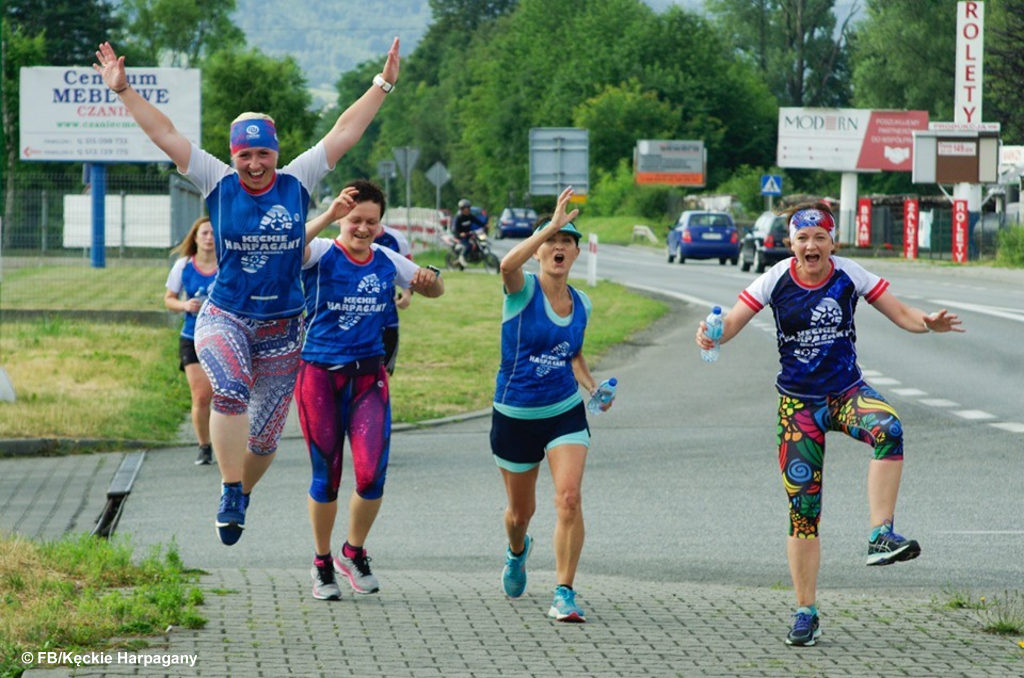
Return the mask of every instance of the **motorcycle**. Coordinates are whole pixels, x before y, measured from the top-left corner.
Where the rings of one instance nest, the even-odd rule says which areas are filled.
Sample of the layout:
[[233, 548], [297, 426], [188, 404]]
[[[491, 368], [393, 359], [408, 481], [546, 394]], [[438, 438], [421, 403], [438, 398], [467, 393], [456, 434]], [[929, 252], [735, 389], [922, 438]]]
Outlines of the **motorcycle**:
[[[466, 251], [462, 253], [464, 261], [468, 264], [482, 263], [485, 270], [495, 273], [499, 271], [500, 262], [497, 256], [491, 251], [487, 241], [487, 236], [484, 228], [477, 228], [470, 231], [470, 245]], [[449, 233], [442, 233], [442, 242], [448, 249], [445, 255], [445, 262], [447, 270], [459, 270], [463, 267], [459, 263], [459, 256], [462, 245], [459, 239]]]

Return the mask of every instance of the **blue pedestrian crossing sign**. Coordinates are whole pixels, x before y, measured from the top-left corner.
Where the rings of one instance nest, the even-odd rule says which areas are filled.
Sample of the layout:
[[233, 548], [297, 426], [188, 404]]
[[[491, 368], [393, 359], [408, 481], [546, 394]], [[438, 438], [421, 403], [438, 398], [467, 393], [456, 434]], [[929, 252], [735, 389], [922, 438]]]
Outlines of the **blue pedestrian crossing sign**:
[[761, 194], [769, 196], [782, 196], [782, 175], [762, 175], [761, 180]]

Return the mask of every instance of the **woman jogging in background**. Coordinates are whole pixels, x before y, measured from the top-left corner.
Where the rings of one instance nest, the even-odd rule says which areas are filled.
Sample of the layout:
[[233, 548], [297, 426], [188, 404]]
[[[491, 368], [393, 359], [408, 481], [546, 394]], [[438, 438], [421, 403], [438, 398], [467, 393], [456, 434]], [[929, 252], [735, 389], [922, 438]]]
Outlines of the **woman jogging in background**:
[[195, 348], [194, 333], [196, 318], [202, 304], [209, 295], [217, 274], [217, 261], [212, 227], [208, 216], [196, 219], [183, 241], [171, 251], [180, 255], [170, 270], [165, 287], [164, 305], [168, 310], [185, 313], [179, 341], [180, 367], [186, 376], [191, 391], [191, 416], [199, 447], [195, 465], [210, 465], [213, 457], [210, 436], [210, 408], [212, 389], [209, 379], [199, 363]]
[[[548, 616], [562, 622], [585, 622], [585, 612], [575, 601], [574, 579], [584, 540], [581, 487], [590, 434], [579, 386], [594, 394], [597, 386], [581, 351], [591, 306], [588, 297], [567, 284], [571, 267], [578, 256], [580, 233], [570, 220], [578, 215], [578, 209], [566, 215], [566, 207], [573, 193], [571, 186], [561, 193], [551, 220], [541, 220], [535, 232], [508, 252], [500, 266], [505, 292], [501, 338], [501, 360], [494, 399], [490, 437], [493, 455], [503, 477], [508, 503], [503, 519], [508, 540], [502, 583], [505, 594], [514, 599], [524, 594], [527, 582], [526, 563], [533, 544], [527, 530], [536, 507], [536, 486], [540, 464], [546, 454], [555, 488], [556, 525], [553, 537], [556, 567], [556, 587]], [[522, 268], [532, 257], [538, 261], [540, 274], [524, 273]]]
[[211, 436], [224, 484], [215, 521], [222, 543], [235, 544], [244, 530], [249, 494], [273, 460], [292, 397], [302, 338], [303, 296], [299, 277], [304, 247], [316, 233], [305, 228], [310, 193], [343, 154], [359, 140], [398, 78], [399, 69], [398, 38], [392, 44], [383, 70], [363, 95], [343, 112], [321, 141], [278, 170], [278, 141], [275, 121], [263, 113], [242, 113], [230, 126], [231, 167], [197, 146], [177, 131], [166, 115], [135, 91], [126, 75], [123, 56], [118, 57], [109, 43], [100, 45], [94, 66], [142, 130], [204, 194], [213, 227], [218, 255], [218, 279], [208, 303], [204, 304], [196, 323], [196, 351], [213, 387]]
[[[962, 331], [958, 317], [943, 310], [930, 314], [904, 304], [888, 291], [889, 282], [871, 273], [852, 260], [834, 256], [836, 224], [827, 203], [800, 204], [788, 213], [790, 245], [794, 255], [769, 269], [744, 290], [725, 319], [721, 344], [731, 340], [766, 305], [773, 306], [781, 368], [776, 381], [779, 399], [777, 431], [779, 463], [789, 501], [790, 521], [787, 554], [798, 606], [786, 643], [792, 645], [814, 645], [821, 632], [815, 598], [820, 559], [819, 527], [826, 431], [839, 431], [873, 446], [875, 456], [869, 463], [867, 486], [871, 530], [867, 550], [867, 565], [885, 565], [918, 557], [921, 550], [917, 542], [894, 532], [893, 521], [903, 462], [903, 426], [893, 407], [864, 380], [856, 361], [854, 314], [860, 296], [898, 326], [912, 333]], [[703, 349], [713, 348], [701, 321], [695, 341]]]
[[[412, 291], [406, 288], [399, 287], [388, 311], [388, 317], [383, 329], [383, 337], [385, 352], [384, 363], [389, 376], [393, 375], [399, 346], [399, 318], [398, 311], [409, 307], [412, 297]], [[413, 260], [410, 243], [402, 232], [382, 224], [374, 243], [389, 248], [411, 261]]]
[[[340, 217], [338, 239], [315, 238], [307, 245], [303, 274], [308, 325], [296, 387], [299, 420], [312, 462], [312, 479], [307, 499], [315, 550], [312, 570], [312, 597], [331, 601], [341, 597], [334, 573], [344, 576], [357, 594], [377, 593], [380, 583], [370, 569], [365, 543], [381, 504], [389, 455], [391, 415], [383, 333], [397, 288], [408, 288], [427, 297], [439, 297], [445, 289], [437, 268], [422, 268], [388, 248], [374, 243], [385, 208], [385, 197], [377, 185], [359, 179], [348, 184], [326, 212], [310, 222], [317, 232]], [[342, 455], [346, 434], [350, 443], [355, 486], [349, 502], [347, 539], [338, 555], [332, 558], [331, 547], [342, 468]]]

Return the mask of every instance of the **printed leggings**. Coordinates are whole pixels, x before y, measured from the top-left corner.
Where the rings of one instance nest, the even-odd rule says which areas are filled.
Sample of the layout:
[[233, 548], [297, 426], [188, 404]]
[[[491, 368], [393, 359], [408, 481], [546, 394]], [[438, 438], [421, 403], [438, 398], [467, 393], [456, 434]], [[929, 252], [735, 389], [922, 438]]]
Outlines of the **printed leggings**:
[[789, 499], [790, 535], [799, 538], [817, 538], [820, 518], [826, 431], [839, 431], [873, 446], [875, 459], [899, 460], [903, 458], [902, 424], [897, 413], [883, 397], [866, 383], [862, 382], [839, 395], [818, 399], [801, 399], [786, 395], [779, 396], [777, 435], [780, 469]]
[[228, 312], [208, 302], [203, 305], [196, 322], [195, 342], [199, 360], [213, 387], [212, 409], [220, 414], [237, 415], [248, 413], [250, 430], [247, 448], [256, 455], [268, 455], [276, 451], [293, 395], [303, 335], [303, 322], [301, 317], [272, 320], [256, 320]]
[[301, 428], [309, 449], [312, 468], [312, 478], [309, 494], [314, 501], [321, 503], [334, 502], [337, 498], [341, 479], [344, 438], [347, 432], [350, 441], [356, 493], [364, 499], [377, 499], [382, 496], [388, 462], [391, 424], [388, 380], [385, 368], [380, 361], [375, 359], [373, 373], [353, 375], [349, 369], [334, 371], [303, 361], [296, 382], [297, 405]]

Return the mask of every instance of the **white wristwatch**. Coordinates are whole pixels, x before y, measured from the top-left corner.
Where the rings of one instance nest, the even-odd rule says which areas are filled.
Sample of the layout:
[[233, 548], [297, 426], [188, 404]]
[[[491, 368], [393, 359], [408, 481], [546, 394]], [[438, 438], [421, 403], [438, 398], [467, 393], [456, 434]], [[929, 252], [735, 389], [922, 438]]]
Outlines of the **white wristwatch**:
[[394, 88], [394, 84], [386, 81], [381, 74], [376, 74], [373, 79], [373, 84], [381, 88], [386, 94], [391, 92]]

